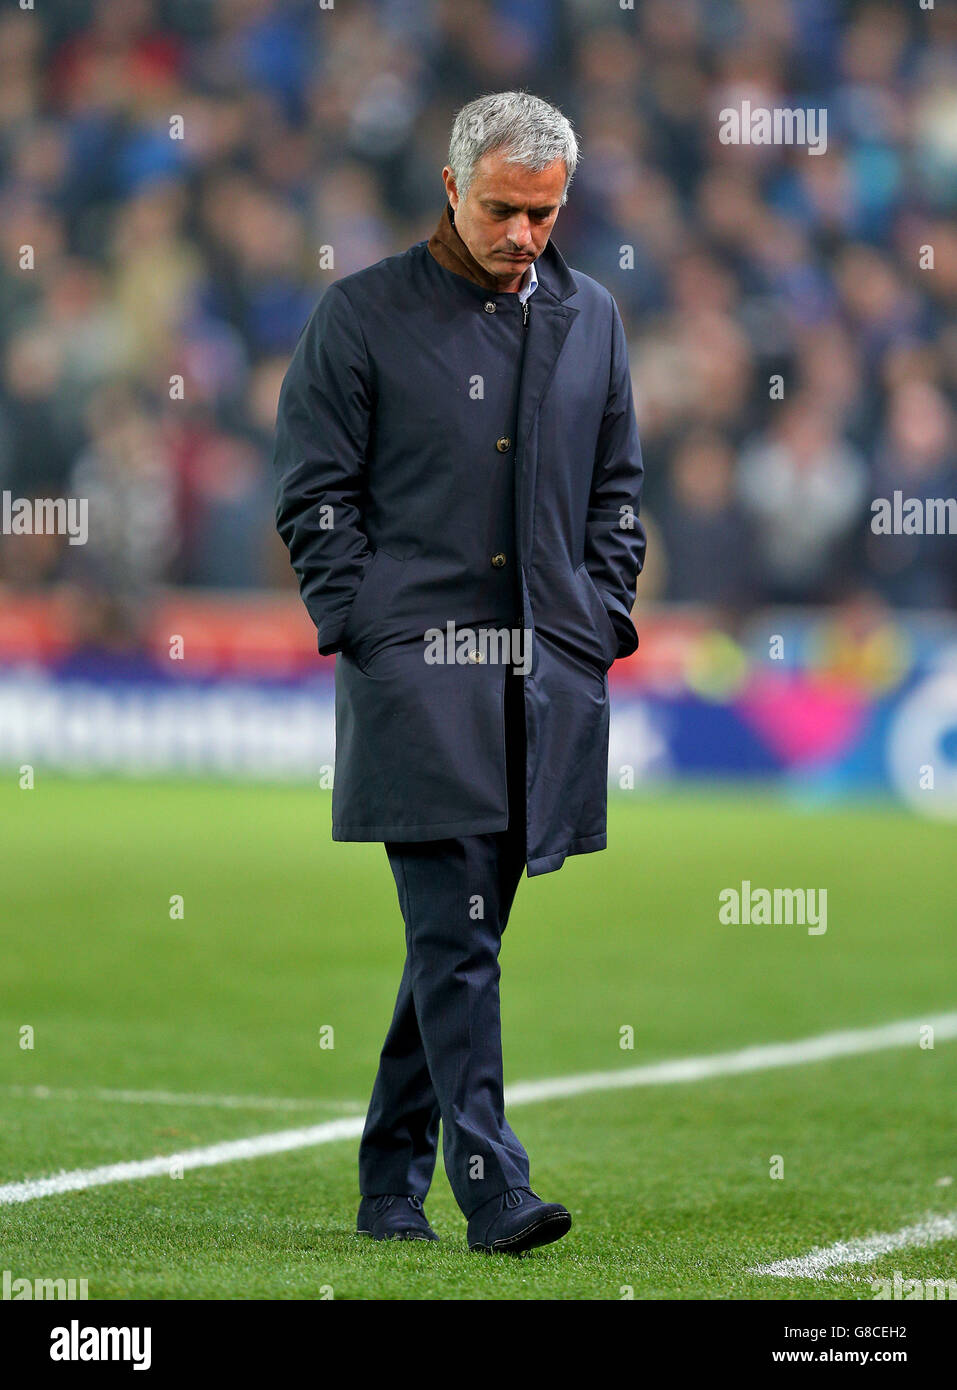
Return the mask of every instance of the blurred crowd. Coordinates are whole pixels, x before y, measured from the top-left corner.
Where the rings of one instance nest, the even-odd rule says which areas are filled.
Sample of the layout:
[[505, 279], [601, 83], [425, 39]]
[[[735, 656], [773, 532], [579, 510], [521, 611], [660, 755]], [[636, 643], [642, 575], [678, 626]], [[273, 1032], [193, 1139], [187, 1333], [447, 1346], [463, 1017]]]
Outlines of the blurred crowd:
[[[822, 603], [873, 597], [899, 606], [957, 606], [957, 537], [875, 536], [869, 526], [873, 498], [957, 495], [953, 423], [957, 386], [957, 30], [954, 6], [791, 0], [559, 0], [195, 0], [60, 0], [29, 12], [7, 5], [0, 20], [0, 487], [26, 497], [77, 495], [90, 498], [90, 543], [72, 548], [56, 537], [0, 539], [0, 582], [27, 587], [71, 579], [125, 604], [165, 583], [235, 589], [295, 584], [274, 528], [271, 442], [279, 384], [301, 328], [329, 282], [430, 236], [446, 200], [440, 177], [454, 110], [479, 93], [523, 87], [560, 105], [580, 136], [582, 161], [553, 236], [565, 259], [614, 293], [628, 334], [646, 471], [649, 562], [639, 595], [713, 603], [741, 613], [767, 602]], [[719, 143], [719, 112], [747, 98], [754, 106], [827, 108], [827, 150]]]

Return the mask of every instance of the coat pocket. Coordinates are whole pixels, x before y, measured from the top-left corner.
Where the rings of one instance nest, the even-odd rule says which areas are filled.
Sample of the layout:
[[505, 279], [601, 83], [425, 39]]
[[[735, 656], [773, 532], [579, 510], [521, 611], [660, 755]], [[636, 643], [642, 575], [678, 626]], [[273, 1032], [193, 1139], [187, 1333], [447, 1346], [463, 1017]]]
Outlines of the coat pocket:
[[576, 577], [587, 596], [587, 601], [595, 616], [596, 630], [606, 655], [607, 664], [610, 666], [615, 660], [619, 645], [619, 638], [607, 609], [584, 563], [575, 570]]
[[360, 667], [388, 620], [389, 601], [397, 587], [397, 577], [405, 563], [379, 547], [366, 565], [347, 617], [342, 635], [342, 646]]

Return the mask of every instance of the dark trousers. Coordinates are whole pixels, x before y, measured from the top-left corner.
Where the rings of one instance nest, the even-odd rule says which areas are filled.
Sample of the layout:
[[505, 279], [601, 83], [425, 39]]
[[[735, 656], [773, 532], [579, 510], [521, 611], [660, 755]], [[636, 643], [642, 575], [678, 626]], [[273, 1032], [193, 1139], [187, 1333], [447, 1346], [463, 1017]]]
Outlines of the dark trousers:
[[392, 1193], [425, 1197], [434, 1171], [440, 1116], [446, 1170], [455, 1198], [467, 1217], [492, 1197], [510, 1188], [529, 1185], [528, 1156], [505, 1119], [499, 993], [501, 938], [525, 863], [525, 743], [521, 678], [506, 672], [505, 715], [510, 825], [504, 832], [413, 843], [386, 842], [386, 849], [397, 887], [406, 933], [406, 959], [392, 1021], [382, 1052], [359, 1152], [360, 1191], [364, 1196]]

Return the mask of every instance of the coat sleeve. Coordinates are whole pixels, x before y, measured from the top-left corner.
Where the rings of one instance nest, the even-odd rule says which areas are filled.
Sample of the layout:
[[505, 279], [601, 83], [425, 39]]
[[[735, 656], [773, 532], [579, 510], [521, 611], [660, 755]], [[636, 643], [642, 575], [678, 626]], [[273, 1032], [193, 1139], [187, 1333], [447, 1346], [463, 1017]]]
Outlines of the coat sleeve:
[[616, 659], [629, 655], [638, 647], [638, 636], [630, 616], [635, 597], [636, 582], [644, 561], [646, 536], [638, 516], [644, 472], [634, 409], [628, 347], [618, 309], [612, 299], [612, 344], [609, 390], [598, 438], [586, 526], [585, 565], [607, 608], [620, 642]]
[[316, 626], [319, 652], [326, 655], [339, 651], [343, 630], [364, 570], [373, 555], [362, 526], [362, 486], [372, 410], [371, 374], [360, 327], [346, 293], [335, 284], [328, 286], [300, 338], [280, 392], [274, 457], [277, 529], [288, 549], [304, 603]]

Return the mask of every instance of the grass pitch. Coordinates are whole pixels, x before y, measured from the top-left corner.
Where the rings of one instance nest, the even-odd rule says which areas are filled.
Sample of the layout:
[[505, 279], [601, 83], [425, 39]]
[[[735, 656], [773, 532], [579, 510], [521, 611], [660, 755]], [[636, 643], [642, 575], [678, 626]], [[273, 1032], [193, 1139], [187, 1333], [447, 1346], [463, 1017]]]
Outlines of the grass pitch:
[[[898, 1251], [824, 1281], [749, 1275], [749, 1267], [877, 1231], [892, 1231], [957, 1207], [953, 1120], [957, 1040], [922, 1048], [915, 1045], [751, 1074], [591, 1093], [512, 1108], [509, 1119], [530, 1152], [535, 1190], [573, 1211], [570, 1236], [521, 1260], [472, 1256], [439, 1159], [427, 1210], [442, 1243], [379, 1245], [355, 1237], [356, 1141], [349, 1141], [0, 1206], [0, 1267], [16, 1278], [87, 1278], [91, 1298], [621, 1299], [640, 1298], [871, 1299], [871, 1276], [957, 1277], [957, 1241]], [[332, 844], [328, 794], [296, 787], [41, 778], [30, 792], [8, 777], [0, 794], [2, 877], [0, 1031], [0, 1184], [142, 1158], [363, 1113], [401, 970], [404, 934], [383, 846]], [[612, 801], [607, 852], [570, 859], [559, 873], [522, 881], [502, 952], [506, 1080], [528, 1082], [927, 1017], [957, 1008], [957, 867], [953, 828], [882, 808], [800, 811], [767, 794], [716, 791], [650, 794]], [[828, 932], [810, 936], [802, 926], [720, 925], [717, 895], [746, 879], [756, 886], [828, 889]]]

